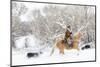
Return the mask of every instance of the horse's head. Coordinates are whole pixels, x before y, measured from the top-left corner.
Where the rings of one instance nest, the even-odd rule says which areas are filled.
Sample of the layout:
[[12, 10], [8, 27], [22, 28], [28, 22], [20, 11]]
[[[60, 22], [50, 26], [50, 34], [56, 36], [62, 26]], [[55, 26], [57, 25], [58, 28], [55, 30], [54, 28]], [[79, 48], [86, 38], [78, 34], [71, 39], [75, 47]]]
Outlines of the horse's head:
[[76, 33], [74, 36], [74, 40], [75, 40], [79, 41], [82, 35], [80, 32]]

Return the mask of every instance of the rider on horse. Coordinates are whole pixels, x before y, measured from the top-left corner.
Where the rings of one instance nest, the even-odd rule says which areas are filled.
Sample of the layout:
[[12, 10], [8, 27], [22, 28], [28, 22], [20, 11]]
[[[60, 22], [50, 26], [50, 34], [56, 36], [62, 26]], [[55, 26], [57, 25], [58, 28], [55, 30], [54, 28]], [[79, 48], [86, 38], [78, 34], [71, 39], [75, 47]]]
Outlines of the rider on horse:
[[65, 33], [64, 42], [66, 45], [67, 47], [67, 44], [70, 48], [73, 47], [73, 38], [71, 29], [70, 24], [69, 27], [68, 25]]

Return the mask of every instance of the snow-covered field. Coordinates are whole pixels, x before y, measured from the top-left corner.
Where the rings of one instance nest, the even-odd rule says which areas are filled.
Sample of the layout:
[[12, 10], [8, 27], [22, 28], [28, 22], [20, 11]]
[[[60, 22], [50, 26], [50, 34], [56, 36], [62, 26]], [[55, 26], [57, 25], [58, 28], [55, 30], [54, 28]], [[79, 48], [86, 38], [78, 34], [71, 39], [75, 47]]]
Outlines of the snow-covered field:
[[52, 56], [50, 56], [51, 48], [47, 49], [44, 49], [44, 51], [42, 55], [41, 53], [39, 57], [35, 57], [29, 58], [27, 57], [27, 53], [31, 51], [27, 51], [26, 49], [18, 51], [14, 51], [13, 49], [12, 55], [13, 53], [12, 58], [12, 65], [21, 65], [34, 64], [38, 64], [53, 63], [65, 62], [69, 62], [84, 61], [88, 61], [95, 60], [95, 49], [91, 48], [93, 49], [79, 50], [81, 51], [73, 50], [65, 50], [65, 54], [63, 55], [59, 54], [59, 50], [57, 49], [55, 49], [54, 54], [53, 52]]
[[[66, 50], [64, 51], [65, 53], [64, 55], [60, 54], [59, 55], [59, 51], [56, 47], [54, 51], [54, 52], [50, 57], [50, 55], [52, 48], [53, 47], [45, 46], [46, 45], [42, 46], [44, 45], [41, 46], [37, 43], [39, 42], [35, 42], [37, 41], [36, 38], [30, 35], [30, 36], [21, 37], [16, 40], [15, 43], [17, 49], [14, 49], [13, 47], [12, 52], [12, 65], [21, 65], [34, 64], [38, 64], [53, 63], [65, 62], [69, 62], [84, 61], [88, 61], [95, 60], [95, 50], [94, 48], [84, 49], [86, 50], [81, 50], [81, 49], [78, 51], [74, 49], [70, 50]], [[42, 51], [42, 54], [38, 54], [40, 55], [37, 57], [33, 57], [29, 58], [27, 57], [27, 53], [32, 52], [39, 52]], [[26, 49], [25, 47], [25, 43], [26, 43], [28, 47]], [[27, 38], [27, 41], [24, 40]]]

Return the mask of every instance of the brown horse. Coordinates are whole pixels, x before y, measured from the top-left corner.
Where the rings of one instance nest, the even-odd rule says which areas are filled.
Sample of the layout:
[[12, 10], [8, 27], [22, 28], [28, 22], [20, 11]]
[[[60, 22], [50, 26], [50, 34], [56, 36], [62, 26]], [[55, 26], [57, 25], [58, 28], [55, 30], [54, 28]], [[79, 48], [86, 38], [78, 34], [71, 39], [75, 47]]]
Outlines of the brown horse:
[[81, 35], [80, 33], [76, 33], [73, 37], [73, 45], [70, 49], [68, 45], [66, 45], [63, 39], [56, 42], [55, 46], [54, 46], [50, 55], [52, 55], [54, 51], [55, 47], [59, 49], [60, 54], [64, 54], [64, 49], [69, 49], [67, 50], [74, 49], [80, 50], [79, 49], [79, 47], [78, 46]]

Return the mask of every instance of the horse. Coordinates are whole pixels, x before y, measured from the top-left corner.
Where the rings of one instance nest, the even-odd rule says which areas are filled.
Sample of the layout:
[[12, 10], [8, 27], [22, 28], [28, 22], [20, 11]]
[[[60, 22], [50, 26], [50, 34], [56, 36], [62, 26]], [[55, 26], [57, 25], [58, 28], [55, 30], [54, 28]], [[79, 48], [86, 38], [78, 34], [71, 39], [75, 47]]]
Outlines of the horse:
[[67, 46], [66, 43], [65, 44], [64, 39], [60, 40], [57, 41], [52, 49], [50, 56], [53, 54], [55, 48], [58, 48], [59, 49], [59, 53], [62, 54], [64, 54], [64, 49], [70, 50], [71, 49], [75, 49], [79, 51], [79, 49], [78, 45], [80, 40], [81, 34], [82, 33], [76, 33], [73, 37], [73, 41], [72, 45], [74, 45], [70, 48], [67, 43]]

